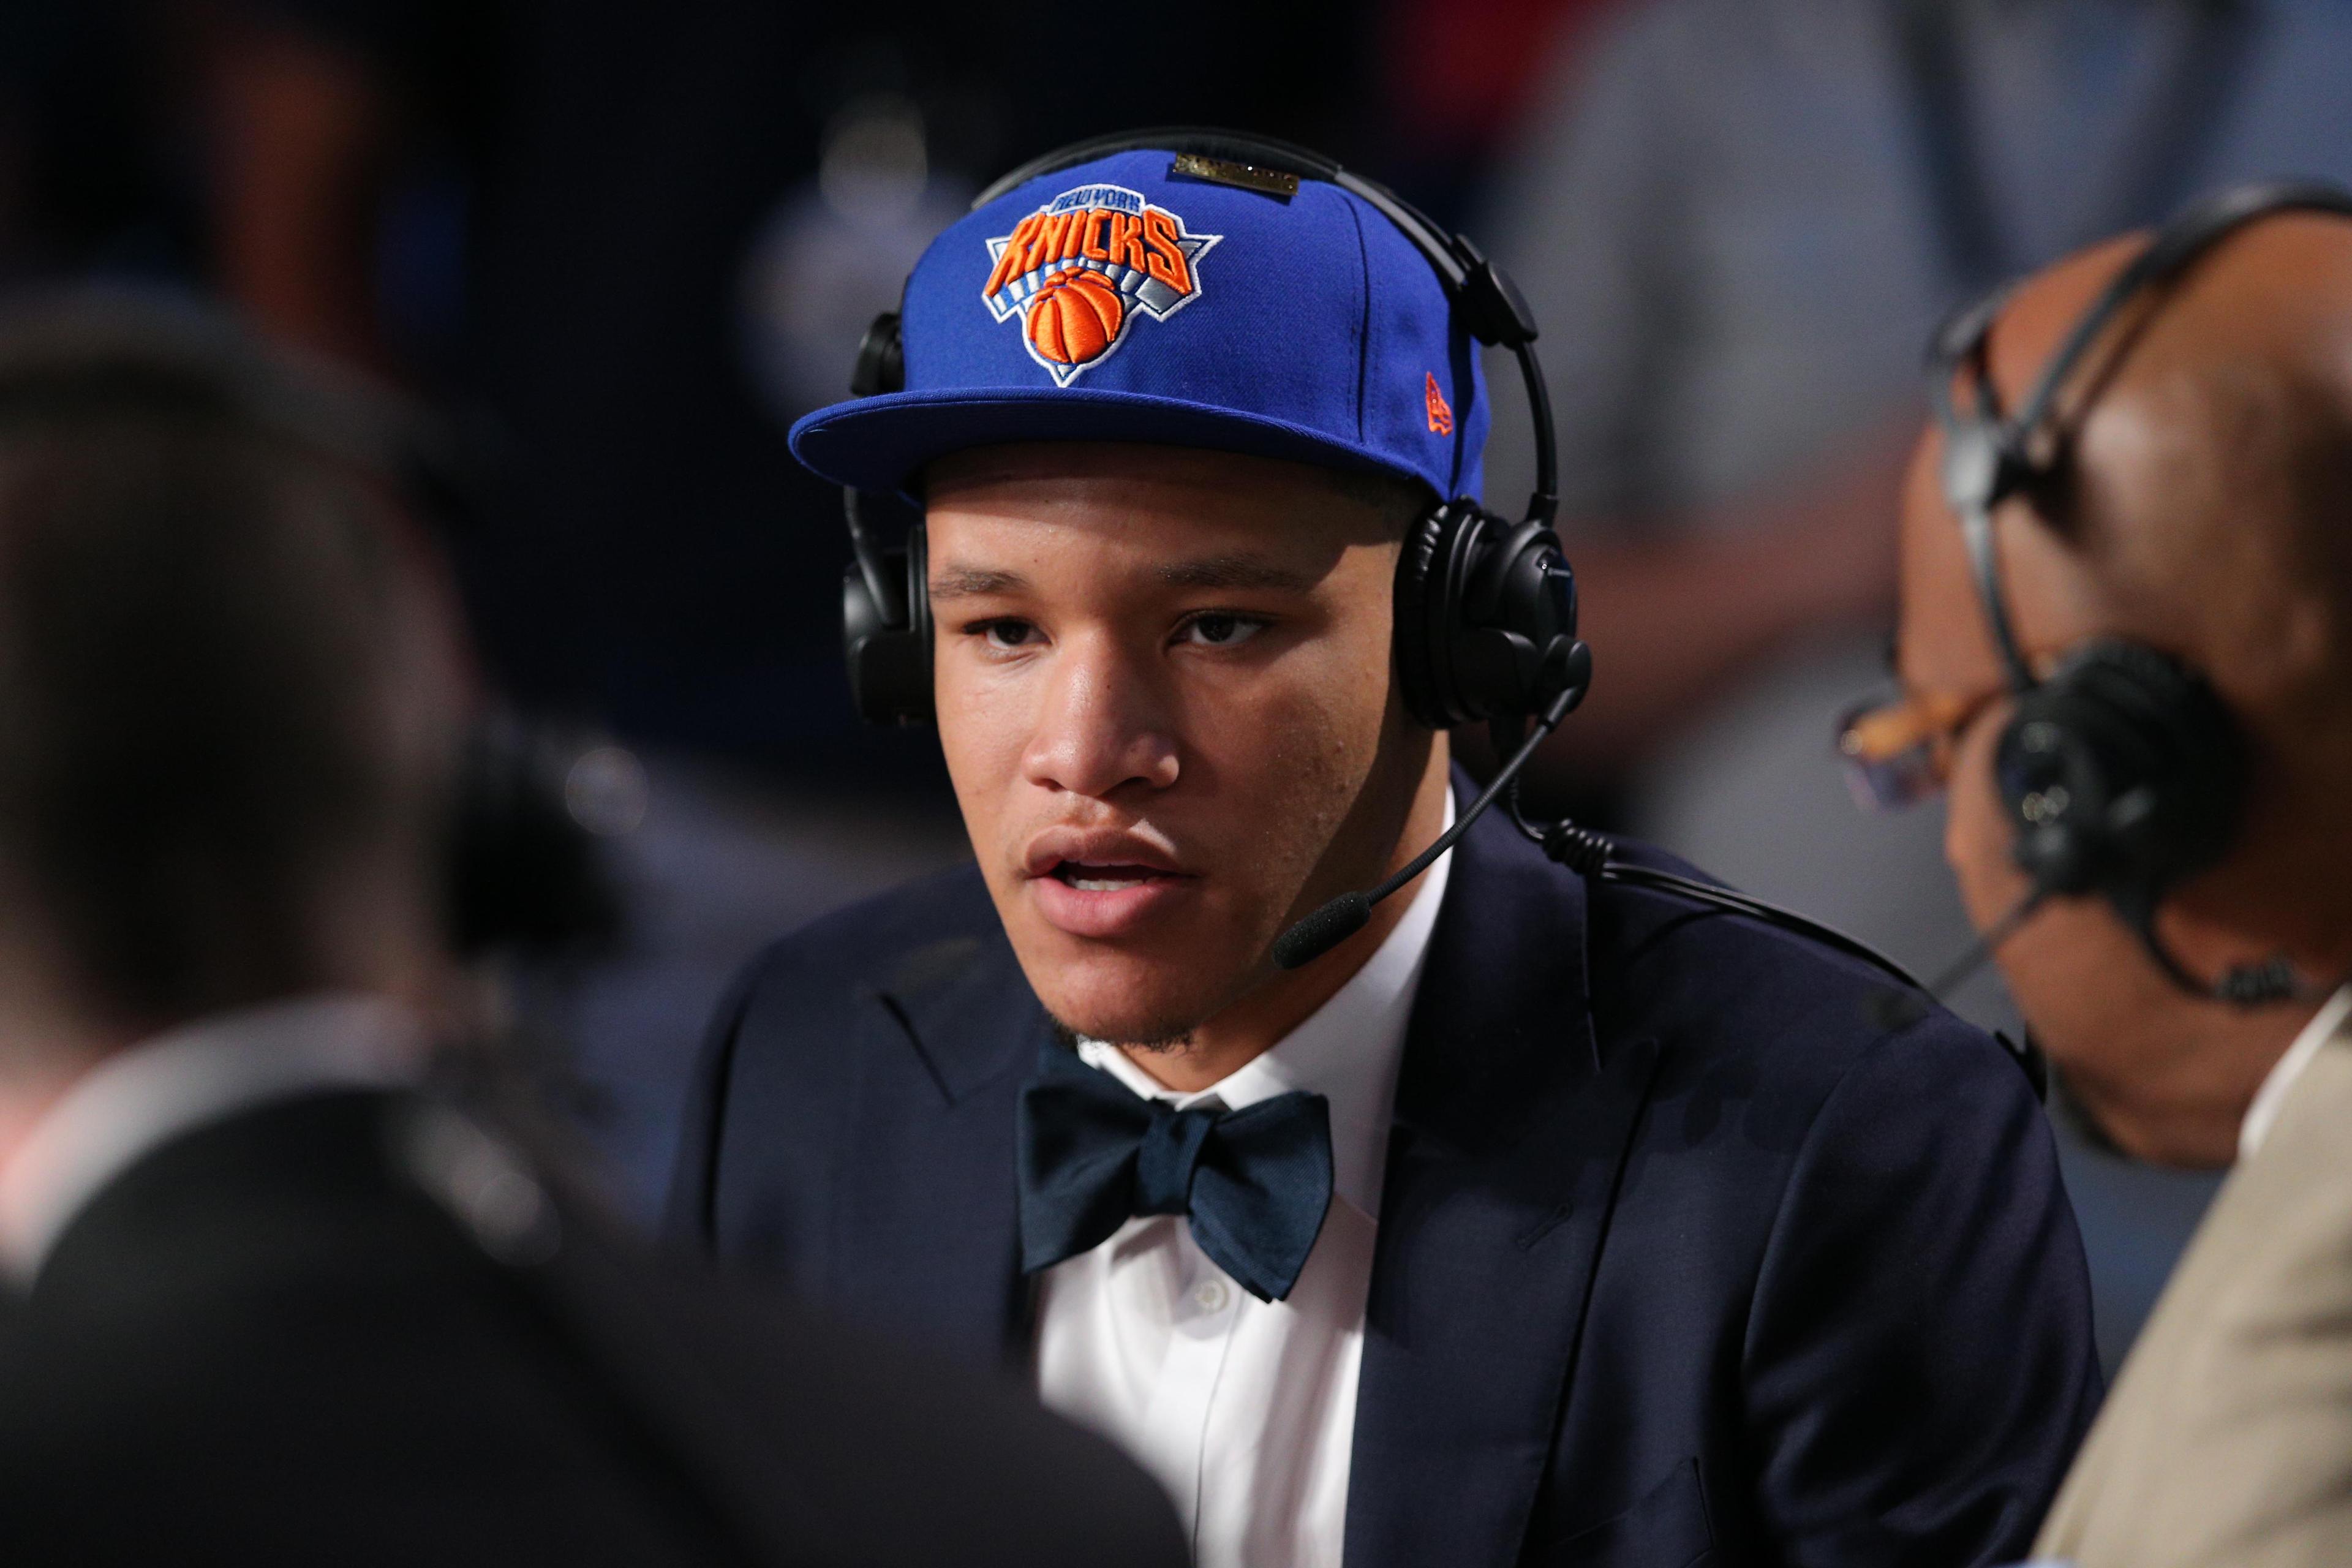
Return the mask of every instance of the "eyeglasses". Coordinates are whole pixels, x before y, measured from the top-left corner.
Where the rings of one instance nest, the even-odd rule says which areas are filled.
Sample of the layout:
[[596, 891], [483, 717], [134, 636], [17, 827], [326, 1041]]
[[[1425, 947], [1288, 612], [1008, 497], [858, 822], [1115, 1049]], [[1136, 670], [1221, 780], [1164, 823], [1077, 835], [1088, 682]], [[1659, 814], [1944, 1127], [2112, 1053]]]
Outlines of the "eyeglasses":
[[1958, 738], [1972, 721], [2005, 692], [2000, 688], [1975, 694], [1906, 693], [1894, 700], [1875, 699], [1857, 703], [1840, 717], [1836, 747], [1844, 763], [1849, 789], [1863, 810], [1887, 811], [1906, 808], [1942, 792], [1948, 781]]

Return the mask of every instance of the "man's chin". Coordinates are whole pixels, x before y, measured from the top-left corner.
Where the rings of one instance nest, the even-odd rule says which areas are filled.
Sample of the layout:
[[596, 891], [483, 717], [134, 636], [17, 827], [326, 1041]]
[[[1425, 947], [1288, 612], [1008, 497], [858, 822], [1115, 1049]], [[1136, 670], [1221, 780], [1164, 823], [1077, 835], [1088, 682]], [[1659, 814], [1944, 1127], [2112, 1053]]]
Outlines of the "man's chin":
[[1174, 1048], [1190, 1043], [1192, 1032], [1207, 1016], [1205, 1010], [1172, 1000], [1130, 998], [1113, 1002], [1080, 996], [1059, 999], [1043, 998], [1055, 1026], [1068, 1036], [1150, 1049]]
[[1222, 1008], [1240, 987], [1237, 976], [1228, 984], [1204, 984], [1200, 964], [1154, 961], [1139, 955], [1097, 952], [1070, 958], [1051, 954], [1039, 963], [1024, 962], [1033, 987], [1058, 1026], [1074, 1036], [1153, 1049], [1185, 1044], [1193, 1030]]
[[1128, 1050], [1152, 1052], [1178, 1052], [1192, 1045], [1193, 1037], [1190, 1026], [1181, 1027], [1132, 1021], [1097, 1020], [1096, 1026], [1089, 1028], [1056, 1015], [1049, 1015], [1055, 1035], [1066, 1045], [1074, 1045], [1082, 1040], [1097, 1040]]

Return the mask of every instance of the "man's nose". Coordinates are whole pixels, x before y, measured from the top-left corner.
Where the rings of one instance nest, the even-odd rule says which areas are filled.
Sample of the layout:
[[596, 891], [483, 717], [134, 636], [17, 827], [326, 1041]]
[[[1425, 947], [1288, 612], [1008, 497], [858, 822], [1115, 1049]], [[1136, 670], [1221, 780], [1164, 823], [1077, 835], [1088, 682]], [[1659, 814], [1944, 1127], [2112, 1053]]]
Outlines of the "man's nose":
[[1101, 799], [1129, 784], [1161, 790], [1174, 784], [1180, 771], [1179, 750], [1162, 703], [1146, 670], [1110, 636], [1087, 636], [1066, 640], [1052, 664], [1045, 699], [1024, 761], [1027, 776], [1034, 784]]

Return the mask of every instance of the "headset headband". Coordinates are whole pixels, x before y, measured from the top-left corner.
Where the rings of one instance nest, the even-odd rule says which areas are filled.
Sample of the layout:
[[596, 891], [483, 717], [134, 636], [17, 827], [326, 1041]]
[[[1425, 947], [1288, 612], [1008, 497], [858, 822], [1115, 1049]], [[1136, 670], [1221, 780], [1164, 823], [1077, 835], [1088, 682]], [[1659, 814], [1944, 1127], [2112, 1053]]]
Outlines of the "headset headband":
[[[2303, 210], [2352, 216], [2352, 193], [2311, 181], [2239, 184], [2197, 201], [2179, 213], [2106, 286], [2078, 319], [2035, 381], [2015, 416], [2003, 416], [1989, 363], [1989, 333], [2010, 297], [2007, 287], [1956, 313], [1933, 337], [1929, 358], [1929, 395], [1945, 442], [1942, 476], [1946, 498], [1958, 513], [1979, 597], [2012, 689], [2025, 691], [2038, 684], [2017, 638], [2003, 589], [1991, 514], [2001, 500], [2051, 478], [2058, 454], [2034, 451], [2033, 443], [2048, 424], [2060, 389], [2106, 328], [2130, 301], [2147, 289], [2172, 283], [2211, 247], [2260, 217]], [[1965, 374], [1972, 395], [1965, 412], [1955, 402], [1952, 384]]]

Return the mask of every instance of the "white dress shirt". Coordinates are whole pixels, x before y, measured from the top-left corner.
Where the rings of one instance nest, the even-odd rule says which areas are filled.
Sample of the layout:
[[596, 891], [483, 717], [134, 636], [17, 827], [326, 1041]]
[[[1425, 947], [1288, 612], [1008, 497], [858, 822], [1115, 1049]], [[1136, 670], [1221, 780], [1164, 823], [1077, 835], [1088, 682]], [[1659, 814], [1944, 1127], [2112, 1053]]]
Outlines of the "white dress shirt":
[[1036, 1347], [1039, 1393], [1047, 1405], [1116, 1442], [1162, 1482], [1185, 1522], [1199, 1568], [1340, 1568], [1365, 1310], [1399, 1062], [1430, 939], [1448, 880], [1450, 852], [1431, 868], [1397, 927], [1343, 988], [1274, 1047], [1204, 1090], [1182, 1095], [1161, 1087], [1112, 1046], [1082, 1040], [1080, 1056], [1139, 1095], [1175, 1104], [1236, 1110], [1297, 1089], [1322, 1094], [1328, 1100], [1335, 1196], [1313, 1248], [1288, 1298], [1269, 1303], [1249, 1295], [1199, 1249], [1182, 1215], [1135, 1216], [1099, 1247], [1045, 1270], [1041, 1282]]
[[2239, 1158], [2241, 1163], [2252, 1157], [2277, 1121], [2294, 1085], [2323, 1047], [2352, 1013], [2352, 984], [2335, 992], [2300, 1033], [2267, 1075], [2250, 1105], [2240, 1130]]
[[333, 1089], [393, 1087], [415, 1082], [422, 1073], [425, 1034], [412, 1013], [388, 999], [356, 994], [322, 994], [216, 1015], [156, 1036], [100, 1059], [45, 1111], [26, 1140], [0, 1168], [0, 1277], [27, 1287], [68, 1225], [116, 1177], [177, 1135], [271, 1101]]

